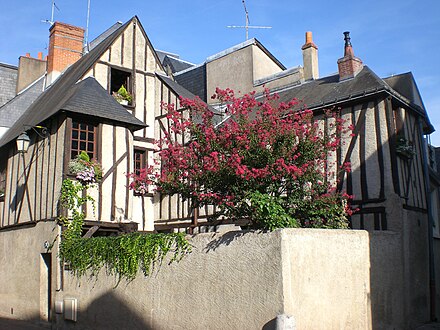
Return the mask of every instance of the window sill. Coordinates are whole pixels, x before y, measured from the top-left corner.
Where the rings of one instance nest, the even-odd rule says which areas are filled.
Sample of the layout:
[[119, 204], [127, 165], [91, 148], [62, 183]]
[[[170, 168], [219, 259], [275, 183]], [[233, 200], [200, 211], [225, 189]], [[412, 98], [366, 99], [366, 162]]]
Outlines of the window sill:
[[154, 197], [154, 194], [152, 193], [148, 193], [144, 194], [133, 192], [133, 195], [137, 197]]

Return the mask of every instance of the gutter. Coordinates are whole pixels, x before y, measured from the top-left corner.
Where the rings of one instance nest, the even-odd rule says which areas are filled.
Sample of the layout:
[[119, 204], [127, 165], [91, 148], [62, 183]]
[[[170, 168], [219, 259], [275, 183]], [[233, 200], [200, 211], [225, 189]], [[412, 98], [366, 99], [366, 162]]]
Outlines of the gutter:
[[[430, 321], [432, 322], [436, 321], [436, 303], [435, 305], [436, 295], [435, 272], [433, 244], [433, 212], [431, 203], [430, 192], [430, 180], [427, 155], [428, 156], [425, 140], [422, 133], [422, 153], [423, 169], [425, 181], [425, 191], [426, 201], [428, 213], [428, 243], [429, 265], [429, 283], [430, 313]], [[417, 121], [420, 132], [423, 132], [422, 124], [418, 116]]]

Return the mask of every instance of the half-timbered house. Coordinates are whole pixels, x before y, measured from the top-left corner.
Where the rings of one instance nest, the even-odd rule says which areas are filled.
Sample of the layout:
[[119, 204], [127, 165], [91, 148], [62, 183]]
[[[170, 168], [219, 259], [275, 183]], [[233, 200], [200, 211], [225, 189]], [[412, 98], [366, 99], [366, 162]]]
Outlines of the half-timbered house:
[[[429, 159], [428, 146], [425, 137], [434, 131], [425, 108], [414, 78], [410, 72], [381, 79], [354, 54], [349, 34], [345, 32], [344, 56], [337, 61], [338, 73], [319, 78], [317, 46], [313, 42], [311, 32], [306, 32], [306, 43], [302, 47], [304, 66], [288, 69], [273, 64], [278, 62], [257, 40], [252, 39], [207, 58], [204, 63], [175, 73], [176, 80], [210, 103], [209, 96], [215, 92], [215, 84], [225, 88], [233, 75], [235, 89], [244, 93], [252, 90], [261, 91], [265, 87], [278, 94], [280, 102], [287, 102], [295, 98], [303, 102], [306, 107], [312, 110], [324, 130], [329, 127], [322, 115], [325, 110], [337, 110], [340, 116], [355, 129], [342, 136], [342, 147], [333, 160], [334, 170], [346, 162], [351, 162], [351, 173], [343, 173], [338, 177], [339, 187], [353, 196], [352, 207], [358, 211], [350, 218], [351, 228], [368, 230], [371, 234], [371, 285], [375, 303], [372, 307], [379, 324], [385, 328], [393, 317], [387, 310], [387, 303], [396, 306], [402, 313], [402, 319], [418, 318], [422, 315], [435, 314], [435, 301], [439, 295], [434, 292], [434, 246], [437, 234], [432, 231], [438, 227], [438, 178], [432, 174], [434, 164]], [[204, 208], [197, 215], [197, 221], [192, 226], [203, 226], [210, 211]], [[383, 287], [395, 287], [395, 295], [390, 295]], [[266, 62], [273, 63], [262, 70], [255, 70]], [[240, 67], [241, 75], [234, 75], [236, 65]], [[257, 75], [264, 71], [268, 76]]]
[[[126, 174], [145, 166], [151, 161], [155, 131], [155, 117], [161, 114], [161, 101], [177, 104], [179, 94], [188, 97], [194, 96], [167, 78], [156, 53], [138, 19], [134, 17], [125, 24], [117, 23], [83, 49], [83, 29], [57, 22], [50, 28], [50, 43], [47, 64], [47, 73], [0, 109], [3, 114], [13, 113], [12, 123], [0, 141], [2, 158], [1, 170], [3, 175], [2, 186], [3, 195], [0, 203], [1, 227], [7, 227], [57, 219], [60, 213], [58, 202], [62, 179], [70, 176], [67, 163], [82, 151], [86, 151], [92, 159], [100, 163], [103, 169], [103, 178], [97, 189], [90, 191], [96, 202], [96, 210], [89, 204], [85, 211], [89, 226], [99, 226], [101, 230], [119, 230], [121, 223], [136, 223], [139, 230], [153, 230], [154, 209], [152, 193], [142, 197], [133, 194], [128, 188], [129, 180]], [[124, 106], [118, 103], [112, 96], [123, 84], [133, 96], [131, 103]], [[25, 153], [17, 152], [15, 139], [24, 132], [30, 137], [29, 150]]]
[[[243, 74], [234, 79], [235, 86], [245, 92], [247, 88], [261, 91], [264, 85], [280, 95], [280, 102], [298, 98], [313, 110], [324, 129], [328, 123], [319, 118], [324, 109], [337, 108], [341, 117], [354, 126], [353, 137], [349, 132], [343, 137], [343, 146], [334, 159], [335, 167], [351, 161], [352, 172], [340, 177], [341, 188], [354, 196], [353, 207], [360, 209], [351, 219], [352, 228], [369, 230], [371, 234], [371, 285], [375, 303], [372, 307], [375, 323], [384, 327], [393, 326], [392, 320], [407, 318], [422, 321], [429, 319], [429, 301], [433, 311], [433, 282], [432, 225], [438, 210], [432, 207], [430, 195], [438, 186], [434, 179], [430, 181], [428, 155], [424, 135], [432, 133], [433, 129], [411, 73], [381, 79], [355, 55], [347, 33], [344, 57], [338, 60], [338, 74], [319, 78], [317, 63], [317, 48], [309, 34], [303, 47], [304, 67], [287, 69], [255, 39], [211, 57], [202, 65], [172, 65], [173, 59], [167, 56], [169, 70], [165, 69], [137, 17], [125, 23], [117, 23], [84, 47], [82, 29], [58, 22], [51, 27], [46, 73], [26, 83], [17, 95], [0, 107], [0, 115], [15, 113], [0, 125], [7, 128], [0, 139], [0, 231], [12, 231], [10, 242], [16, 239], [30, 240], [35, 250], [21, 252], [20, 260], [30, 260], [29, 265], [15, 265], [6, 272], [0, 270], [4, 282], [24, 283], [7, 300], [0, 300], [0, 311], [16, 306], [19, 318], [32, 317], [31, 312], [39, 309], [41, 318], [48, 320], [53, 304], [50, 300], [50, 290], [62, 290], [62, 269], [47, 248], [61, 230], [55, 221], [60, 216], [59, 196], [63, 179], [72, 176], [69, 172], [68, 162], [83, 150], [103, 167], [103, 177], [97, 188], [89, 191], [96, 202], [96, 209], [89, 203], [84, 209], [89, 234], [137, 230], [143, 231], [185, 229], [193, 232], [208, 230], [211, 225], [207, 220], [210, 209], [194, 210], [178, 196], [160, 196], [152, 192], [139, 196], [128, 189], [129, 179], [126, 175], [148, 165], [153, 159], [154, 141], [169, 130], [169, 121], [160, 103], [174, 104], [179, 109], [179, 96], [194, 98], [193, 94], [182, 86], [186, 86], [206, 100], [214, 87], [228, 81], [230, 71], [238, 66]], [[112, 96], [122, 85], [133, 95], [131, 103], [122, 106]], [[24, 133], [29, 137], [30, 146], [25, 154], [17, 151], [16, 138]], [[40, 291], [23, 303], [26, 293], [39, 287]], [[28, 277], [29, 272], [46, 274], [46, 279]], [[387, 303], [400, 313], [397, 317], [387, 310]], [[11, 256], [18, 252], [8, 245]], [[47, 285], [42, 290], [40, 280]], [[394, 290], [381, 290], [384, 286]]]

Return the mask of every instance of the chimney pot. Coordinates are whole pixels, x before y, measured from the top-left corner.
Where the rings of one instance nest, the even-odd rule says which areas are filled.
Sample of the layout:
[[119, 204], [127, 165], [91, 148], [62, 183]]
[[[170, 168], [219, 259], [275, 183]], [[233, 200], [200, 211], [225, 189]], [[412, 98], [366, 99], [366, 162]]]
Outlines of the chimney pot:
[[312, 43], [312, 33], [311, 31], [307, 31], [306, 34], [306, 44]]
[[26, 53], [26, 57], [30, 57], [30, 53]]
[[43, 59], [43, 55], [42, 52], [38, 52], [38, 59], [41, 60]]
[[355, 77], [362, 69], [363, 65], [362, 61], [358, 58], [354, 56], [354, 52], [351, 43], [350, 32], [346, 31], [347, 32], [343, 32], [345, 44], [344, 45], [344, 57], [338, 59], [337, 64], [338, 62], [339, 79], [340, 81], [351, 78]]

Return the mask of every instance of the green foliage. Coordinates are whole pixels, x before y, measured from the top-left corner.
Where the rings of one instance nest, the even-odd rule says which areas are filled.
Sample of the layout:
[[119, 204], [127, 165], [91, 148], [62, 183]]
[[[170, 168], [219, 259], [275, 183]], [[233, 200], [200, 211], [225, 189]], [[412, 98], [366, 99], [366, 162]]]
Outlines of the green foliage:
[[146, 234], [134, 233], [111, 237], [104, 237], [82, 238], [82, 228], [85, 216], [81, 211], [81, 207], [89, 201], [94, 205], [94, 199], [88, 195], [81, 196], [83, 190], [87, 187], [79, 182], [68, 179], [65, 179], [62, 184], [60, 204], [70, 211], [70, 216], [60, 216], [59, 222], [67, 227], [63, 232], [60, 247], [60, 256], [63, 261], [68, 263], [74, 275], [81, 276], [90, 271], [92, 276], [97, 276], [101, 269], [105, 268], [108, 274], [116, 275], [119, 281], [123, 278], [130, 280], [134, 279], [140, 269], [145, 276], [149, 275], [156, 264], [160, 264], [169, 252], [174, 253], [168, 263], [179, 260], [192, 249], [183, 233], [169, 234]]
[[81, 150], [81, 153], [77, 155], [75, 159], [72, 159], [69, 163], [69, 169], [70, 173], [75, 175], [78, 180], [84, 185], [90, 185], [101, 181], [102, 177], [102, 168], [100, 164], [90, 159], [89, 155], [85, 152]]
[[251, 208], [253, 208], [254, 221], [259, 228], [267, 229], [271, 231], [278, 228], [292, 228], [301, 227], [297, 220], [290, 215], [288, 213], [284, 207], [284, 203], [282, 198], [273, 196], [256, 191], [250, 194], [249, 199]]
[[82, 276], [89, 270], [92, 276], [97, 276], [101, 269], [104, 268], [108, 274], [117, 276], [119, 280], [123, 278], [127, 280], [131, 280], [135, 278], [140, 269], [146, 277], [150, 274], [156, 264], [160, 264], [169, 251], [173, 253], [169, 263], [180, 260], [186, 254], [190, 252], [191, 248], [183, 233], [169, 234], [148, 234], [132, 233], [118, 236], [83, 238], [78, 237], [64, 240], [60, 252], [61, 258], [69, 263], [70, 268], [76, 276]]
[[131, 103], [132, 101], [132, 96], [126, 89], [124, 85], [122, 85], [119, 89], [117, 93], [113, 92], [113, 96], [119, 103], [121, 100], [125, 100], [129, 102], [127, 103]]

